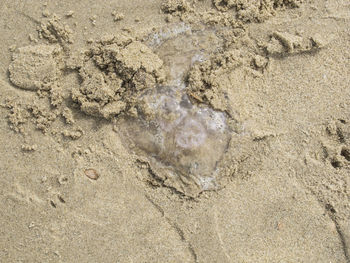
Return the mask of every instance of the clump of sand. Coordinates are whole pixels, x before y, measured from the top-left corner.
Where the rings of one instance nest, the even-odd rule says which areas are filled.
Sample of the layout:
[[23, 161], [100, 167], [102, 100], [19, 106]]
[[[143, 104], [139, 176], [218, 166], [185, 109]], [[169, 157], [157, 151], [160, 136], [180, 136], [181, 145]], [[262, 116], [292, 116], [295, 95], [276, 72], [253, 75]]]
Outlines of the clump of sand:
[[28, 46], [19, 48], [13, 55], [13, 61], [9, 67], [10, 79], [13, 84], [23, 89], [30, 90], [40, 90], [38, 89], [48, 90], [59, 80], [60, 68], [58, 62], [62, 53], [62, 49], [58, 46], [51, 46], [41, 44], [43, 45]]
[[225, 12], [231, 9], [235, 9], [237, 18], [245, 22], [261, 22], [265, 20], [269, 17], [275, 14], [277, 9], [280, 9], [288, 7], [293, 8], [299, 7], [303, 0], [271, 0], [265, 1], [243, 0], [213, 0], [214, 6], [219, 10]]
[[118, 36], [96, 42], [86, 54], [83, 60], [82, 66], [79, 69], [79, 76], [81, 77], [82, 83], [80, 89], [72, 89], [72, 99], [80, 104], [82, 111], [93, 116], [103, 117], [109, 119], [133, 107], [140, 92], [148, 87], [154, 87], [163, 81], [164, 77], [164, 73], [162, 70], [163, 62], [152, 50], [140, 42], [133, 40], [129, 37], [122, 38]]

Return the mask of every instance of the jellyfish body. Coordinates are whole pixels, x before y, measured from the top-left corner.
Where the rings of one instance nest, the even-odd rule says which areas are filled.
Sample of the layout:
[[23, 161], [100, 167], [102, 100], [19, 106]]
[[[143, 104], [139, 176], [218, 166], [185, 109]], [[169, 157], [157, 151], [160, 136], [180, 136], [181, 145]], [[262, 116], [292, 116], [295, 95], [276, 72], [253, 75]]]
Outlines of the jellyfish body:
[[140, 98], [140, 106], [138, 109], [138, 117], [125, 120], [120, 127], [124, 132], [128, 140], [131, 140], [135, 151], [149, 159], [154, 169], [162, 172], [164, 177], [170, 185], [185, 193], [199, 193], [200, 191], [212, 189], [217, 186], [216, 179], [217, 169], [217, 165], [224, 153], [230, 138], [226, 115], [224, 113], [216, 111], [204, 105], [200, 106], [192, 103], [189, 99], [184, 90], [172, 86], [168, 87], [160, 87], [146, 91]]
[[[200, 30], [192, 31], [186, 26], [176, 26], [171, 30], [160, 31], [149, 37], [147, 42], [157, 50], [157, 54], [161, 57], [168, 70], [167, 77], [167, 86], [150, 87], [138, 98], [137, 111], [137, 117], [129, 117], [120, 121], [119, 129], [126, 140], [127, 144], [133, 151], [147, 159], [153, 174], [162, 180], [163, 184], [187, 195], [195, 196], [202, 191], [217, 188], [217, 176], [220, 172], [218, 165], [224, 154], [230, 139], [230, 131], [226, 114], [215, 110], [206, 105], [199, 105], [192, 102], [187, 95], [187, 90], [185, 81], [186, 73], [193, 64], [202, 62], [207, 58], [208, 51], [212, 52], [218, 49], [220, 41], [212, 30], [207, 30], [205, 34]], [[211, 50], [203, 50], [202, 46], [207, 46]]]

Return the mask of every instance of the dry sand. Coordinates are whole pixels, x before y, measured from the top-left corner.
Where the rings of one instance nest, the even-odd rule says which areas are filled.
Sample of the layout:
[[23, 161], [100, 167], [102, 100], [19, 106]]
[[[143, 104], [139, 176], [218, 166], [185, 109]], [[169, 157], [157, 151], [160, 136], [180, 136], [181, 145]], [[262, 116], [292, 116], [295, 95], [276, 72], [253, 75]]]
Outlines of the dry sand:
[[154, 0], [78, 1], [2, 0], [0, 4], [0, 212], [0, 262], [350, 262], [350, 3], [346, 0]]

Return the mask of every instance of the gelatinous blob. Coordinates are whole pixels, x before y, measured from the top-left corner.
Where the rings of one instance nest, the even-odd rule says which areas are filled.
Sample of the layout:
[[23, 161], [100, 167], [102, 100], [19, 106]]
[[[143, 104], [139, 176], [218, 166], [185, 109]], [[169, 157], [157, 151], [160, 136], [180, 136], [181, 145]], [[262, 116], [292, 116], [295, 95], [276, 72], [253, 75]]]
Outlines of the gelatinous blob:
[[214, 111], [206, 106], [198, 106], [191, 103], [184, 91], [175, 87], [158, 87], [160, 88], [148, 90], [140, 99], [140, 104], [138, 108], [138, 117], [125, 119], [121, 121], [119, 126], [124, 137], [134, 144], [133, 150], [142, 155], [148, 158], [152, 169], [167, 185], [173, 187], [187, 195], [194, 196], [204, 190], [216, 189], [217, 185], [216, 179], [217, 165], [224, 153], [228, 144], [230, 136], [225, 114], [221, 112]]
[[[206, 34], [189, 32], [187, 27], [179, 27], [186, 28], [186, 32], [176, 29], [172, 30], [170, 35], [161, 33], [150, 39], [157, 39], [156, 43], [157, 53], [168, 68], [168, 81], [166, 86], [150, 87], [138, 97], [137, 112], [134, 116], [119, 120], [118, 128], [129, 147], [138, 154], [146, 158], [155, 176], [163, 181], [165, 185], [173, 188], [189, 196], [196, 196], [204, 190], [216, 189], [218, 185], [216, 178], [219, 172], [218, 164], [222, 158], [230, 139], [230, 131], [225, 113], [216, 111], [205, 105], [197, 105], [191, 102], [186, 93], [186, 87], [184, 79], [186, 72], [194, 62], [204, 60], [207, 53], [203, 50], [203, 46], [210, 46], [212, 51], [218, 47], [207, 44], [214, 39], [211, 31], [206, 32]], [[213, 43], [218, 43], [217, 38]], [[180, 32], [177, 36], [176, 30]]]
[[[198, 25], [198, 28], [193, 29], [189, 25], [182, 23], [178, 24], [170, 25], [164, 29], [161, 29], [148, 37], [145, 41], [163, 61], [165, 66], [168, 68], [168, 85], [177, 86], [182, 86], [184, 81], [184, 77], [192, 65], [197, 62], [202, 62], [209, 58], [209, 55], [214, 52], [218, 52], [223, 45], [223, 40], [216, 35], [216, 30], [212, 28], [211, 29]], [[158, 42], [150, 41], [155, 38]]]
[[168, 26], [164, 28], [162, 28], [157, 32], [148, 36], [145, 40], [146, 40], [146, 42], [149, 46], [158, 47], [162, 44], [167, 40], [174, 38], [181, 34], [192, 31], [190, 26], [184, 23], [178, 23], [180, 24], [175, 24], [171, 26]]
[[203, 125], [199, 121], [192, 117], [190, 117], [185, 120], [183, 124], [179, 129], [175, 136], [175, 141], [177, 146], [181, 147], [184, 149], [193, 149], [201, 146], [205, 141], [207, 137], [206, 131]]

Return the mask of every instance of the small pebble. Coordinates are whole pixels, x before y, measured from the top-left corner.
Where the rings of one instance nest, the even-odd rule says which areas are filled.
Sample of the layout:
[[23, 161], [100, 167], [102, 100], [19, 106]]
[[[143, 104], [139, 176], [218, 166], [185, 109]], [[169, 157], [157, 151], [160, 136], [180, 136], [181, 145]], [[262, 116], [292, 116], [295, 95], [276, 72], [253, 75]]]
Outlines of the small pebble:
[[74, 13], [75, 12], [71, 10], [67, 12], [66, 15], [67, 18], [73, 17]]
[[60, 185], [64, 185], [67, 184], [68, 180], [68, 177], [65, 175], [61, 175], [58, 179], [58, 181]]
[[49, 17], [51, 15], [48, 9], [46, 9], [42, 12], [42, 16], [45, 17]]
[[10, 53], [11, 52], [14, 52], [16, 50], [17, 46], [15, 45], [11, 45], [9, 48]]
[[123, 13], [120, 13], [116, 11], [114, 11], [113, 10], [112, 15], [114, 18], [114, 20], [115, 22], [123, 20], [125, 16], [124, 15]]
[[21, 147], [22, 151], [27, 152], [32, 152], [37, 150], [37, 145], [22, 144]]
[[94, 16], [90, 17], [90, 20], [93, 26], [97, 25], [96, 24], [96, 21], [97, 17], [95, 14]]
[[93, 180], [97, 180], [100, 176], [95, 169], [89, 168], [90, 169], [86, 169], [84, 172], [87, 177]]

